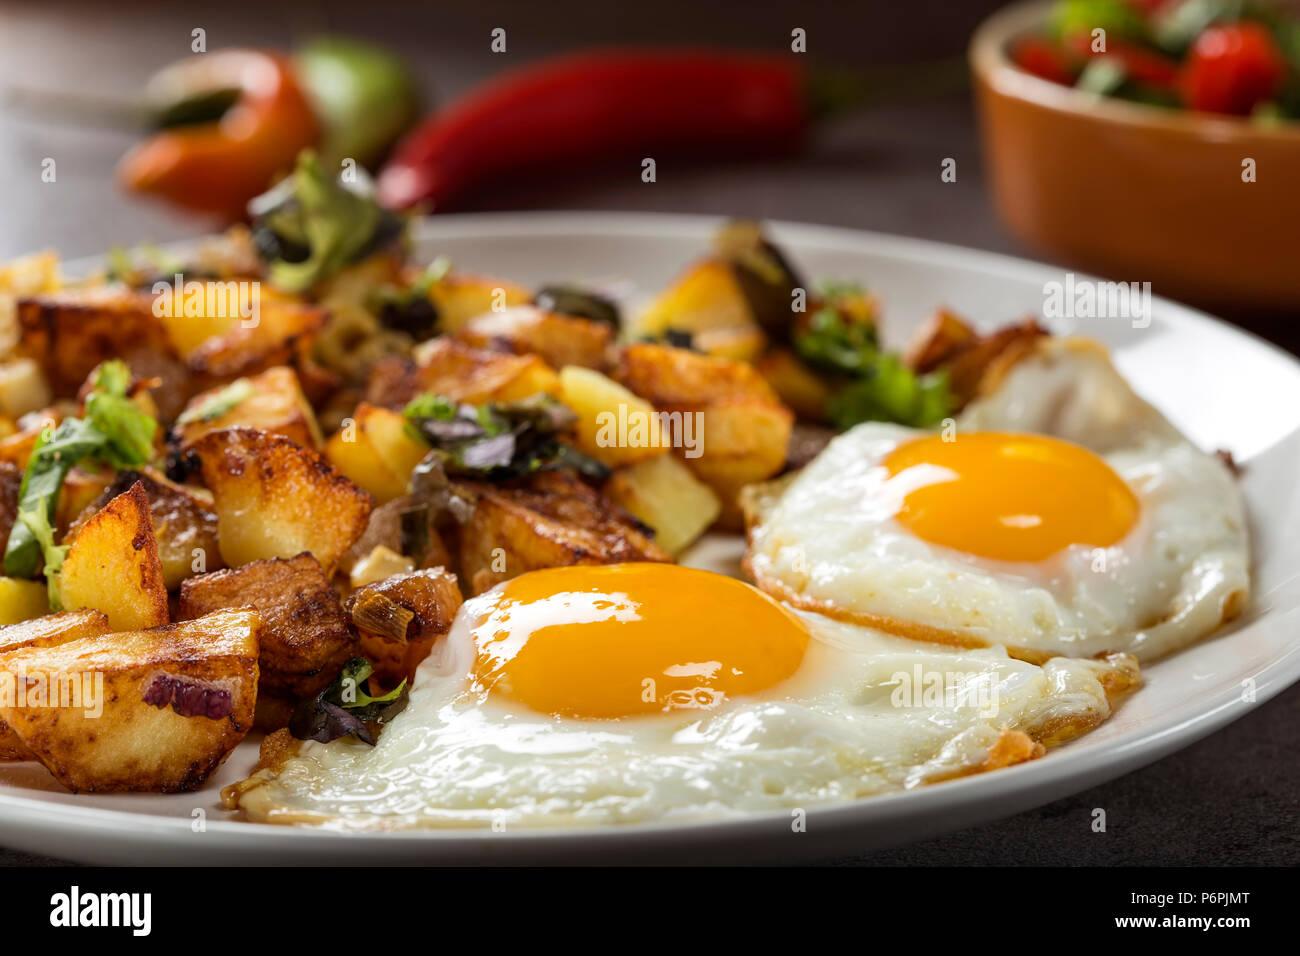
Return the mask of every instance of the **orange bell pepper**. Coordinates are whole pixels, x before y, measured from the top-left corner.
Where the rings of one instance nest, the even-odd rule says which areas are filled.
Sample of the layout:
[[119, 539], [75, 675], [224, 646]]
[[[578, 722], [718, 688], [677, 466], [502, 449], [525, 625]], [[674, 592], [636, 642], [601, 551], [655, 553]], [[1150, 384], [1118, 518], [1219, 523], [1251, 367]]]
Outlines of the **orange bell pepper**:
[[188, 208], [232, 218], [243, 218], [247, 201], [265, 190], [277, 174], [291, 170], [300, 150], [317, 142], [319, 127], [309, 101], [293, 75], [288, 59], [275, 53], [252, 50], [230, 49], [200, 55], [169, 68], [157, 77], [156, 84], [167, 97], [177, 100], [214, 90], [231, 89], [238, 91], [236, 102], [219, 120], [162, 130], [130, 150], [118, 167], [121, 181], [131, 190], [157, 195]]

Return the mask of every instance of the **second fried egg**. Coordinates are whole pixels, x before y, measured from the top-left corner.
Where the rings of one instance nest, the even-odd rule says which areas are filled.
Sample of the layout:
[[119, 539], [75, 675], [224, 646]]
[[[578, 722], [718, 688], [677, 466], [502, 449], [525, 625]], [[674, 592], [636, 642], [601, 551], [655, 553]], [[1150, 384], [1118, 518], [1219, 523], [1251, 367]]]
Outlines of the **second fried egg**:
[[1005, 645], [1028, 660], [1127, 650], [1145, 661], [1193, 641], [1240, 611], [1249, 591], [1247, 535], [1241, 494], [1223, 463], [1193, 447], [1128, 388], [1100, 349], [1054, 341], [1013, 369], [996, 393], [980, 401], [945, 432], [930, 433], [879, 423], [863, 424], [836, 438], [820, 456], [789, 482], [750, 491], [748, 567], [762, 588], [791, 603], [902, 635], [963, 646]]

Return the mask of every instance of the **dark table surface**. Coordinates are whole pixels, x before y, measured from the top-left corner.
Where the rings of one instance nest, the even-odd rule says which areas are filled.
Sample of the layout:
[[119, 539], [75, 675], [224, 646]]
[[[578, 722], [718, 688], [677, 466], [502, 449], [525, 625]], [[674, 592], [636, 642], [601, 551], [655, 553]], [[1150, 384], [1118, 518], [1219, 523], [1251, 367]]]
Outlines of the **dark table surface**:
[[[499, 25], [508, 29], [508, 61], [517, 62], [572, 47], [607, 42], [687, 42], [781, 49], [795, 25], [807, 29], [810, 54], [843, 63], [959, 55], [974, 24], [998, 3], [987, 0], [911, 0], [907, 3], [782, 4], [657, 2], [628, 13], [621, 5], [575, 0], [522, 5], [476, 2], [436, 11], [418, 4], [354, 4], [349, 1], [275, 6], [201, 3], [154, 8], [141, 4], [48, 4], [0, 7], [0, 84], [127, 96], [154, 68], [186, 54], [194, 26], [208, 30], [209, 48], [240, 43], [284, 44], [327, 28], [361, 32], [405, 52], [430, 90], [445, 98], [506, 64], [488, 51], [488, 31]], [[1032, 257], [996, 220], [984, 190], [975, 126], [967, 96], [959, 95], [876, 110], [829, 128], [798, 158], [737, 166], [719, 163], [662, 169], [653, 189], [619, 174], [595, 175], [563, 185], [525, 185], [492, 193], [474, 209], [592, 209], [694, 212], [788, 219], [880, 230]], [[1300, 790], [1300, 687], [1294, 687], [1208, 739], [1116, 781], [1009, 819], [903, 848], [829, 861], [840, 865], [1031, 864], [1080, 865], [1296, 864], [1300, 859], [1296, 822]], [[48, 246], [71, 258], [145, 240], [159, 241], [201, 234], [209, 225], [123, 196], [112, 184], [112, 168], [132, 137], [120, 131], [62, 124], [0, 111], [0, 259]], [[1300, 343], [1288, 316], [1233, 316], [1298, 354]], [[0, 849], [0, 864], [18, 866], [60, 862]], [[958, 181], [942, 185], [937, 172], [945, 156], [958, 162]], [[58, 182], [40, 183], [42, 158], [57, 159]], [[1092, 810], [1107, 810], [1107, 833], [1091, 832]]]

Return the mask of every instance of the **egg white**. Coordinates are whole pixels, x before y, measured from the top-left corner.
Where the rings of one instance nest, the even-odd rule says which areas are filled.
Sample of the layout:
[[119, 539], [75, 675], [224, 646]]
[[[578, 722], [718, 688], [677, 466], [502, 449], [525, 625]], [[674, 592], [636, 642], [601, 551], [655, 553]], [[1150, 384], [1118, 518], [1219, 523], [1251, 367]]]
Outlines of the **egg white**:
[[955, 424], [955, 434], [986, 430], [1034, 432], [1075, 442], [1099, 454], [1139, 498], [1141, 517], [1127, 536], [1109, 548], [1074, 545], [1039, 563], [1001, 562], [926, 542], [894, 520], [901, 494], [881, 462], [895, 447], [928, 433], [887, 424], [865, 423], [839, 436], [792, 481], [749, 491], [750, 545], [746, 565], [762, 587], [783, 599], [912, 636], [969, 646], [1004, 645], [1033, 660], [1052, 655], [1086, 656], [1126, 650], [1145, 662], [1208, 634], [1241, 609], [1249, 595], [1249, 549], [1243, 499], [1233, 477], [1219, 460], [1197, 449], [1127, 385], [1099, 346], [1075, 341], [1045, 340], [1036, 352], [1013, 367], [995, 391], [973, 403]]
[[475, 688], [469, 674], [474, 655], [469, 623], [491, 599], [491, 592], [465, 604], [450, 633], [417, 672], [408, 706], [383, 732], [374, 748], [354, 739], [300, 744], [297, 754], [238, 785], [238, 805], [250, 820], [383, 830], [443, 827], [548, 827], [717, 818], [755, 812], [807, 807], [903, 789], [996, 766], [999, 743], [1019, 742], [1018, 761], [1041, 753], [1040, 739], [1049, 745], [1084, 731], [1109, 716], [1111, 694], [1136, 683], [1136, 663], [1123, 655], [1106, 661], [1054, 660], [1041, 667], [1011, 658], [1000, 648], [964, 651], [911, 642], [803, 612], [814, 638], [797, 673], [763, 693], [726, 700], [714, 710], [685, 710], [609, 720], [579, 720], [549, 716]]

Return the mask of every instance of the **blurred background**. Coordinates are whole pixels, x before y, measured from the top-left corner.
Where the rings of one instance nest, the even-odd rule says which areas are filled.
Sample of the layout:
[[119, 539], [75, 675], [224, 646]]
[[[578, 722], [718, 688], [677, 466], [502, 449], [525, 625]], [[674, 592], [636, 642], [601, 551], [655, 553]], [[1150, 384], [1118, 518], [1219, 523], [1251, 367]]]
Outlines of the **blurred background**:
[[[560, 0], [516, 5], [493, 0], [436, 4], [346, 0], [303, 2], [100, 3], [48, 1], [40, 4], [0, 4], [0, 213], [0, 260], [50, 247], [66, 258], [103, 253], [107, 248], [202, 235], [222, 221], [124, 191], [114, 173], [121, 158], [144, 134], [123, 124], [121, 106], [134, 100], [157, 69], [190, 55], [193, 29], [204, 29], [208, 51], [236, 45], [290, 49], [319, 34], [345, 34], [376, 42], [406, 61], [426, 107], [447, 102], [500, 72], [557, 53], [616, 44], [691, 44], [789, 54], [792, 29], [805, 30], [809, 60], [850, 69], [890, 63], [933, 64], [935, 77], [964, 54], [977, 25], [1001, 5], [995, 0], [824, 0], [815, 4], [674, 0], [620, 4], [597, 0]], [[817, 126], [802, 152], [751, 159], [663, 159], [653, 185], [642, 182], [639, 163], [607, 164], [564, 178], [508, 177], [466, 199], [456, 210], [641, 210], [787, 219], [897, 233], [1067, 264], [1061, 258], [1018, 240], [997, 216], [989, 191], [971, 90], [927, 82], [923, 66], [915, 84], [863, 111]], [[1287, 787], [1275, 776], [1293, 750], [1300, 695], [1295, 688], [1211, 738], [1121, 780], [998, 824], [872, 857], [871, 863], [1279, 863], [1294, 856], [1294, 781]], [[1298, 351], [1292, 310], [1234, 307], [1229, 301], [1214, 310]], [[1118, 823], [1111, 835], [1091, 833], [1089, 813], [1103, 805]], [[506, 30], [506, 52], [492, 52], [492, 30]], [[42, 182], [42, 163], [57, 161], [57, 181]], [[1296, 234], [1266, 237], [1294, 251]], [[942, 163], [955, 159], [955, 180], [941, 179]], [[30, 858], [5, 852], [4, 863], [31, 862]], [[1162, 144], [1171, 167], [1179, 157]]]
[[[544, 4], [488, 2], [432, 3], [326, 2], [114, 3], [110, 9], [95, 2], [4, 3], [0, 26], [0, 87], [77, 93], [124, 101], [136, 96], [156, 69], [189, 55], [192, 28], [206, 29], [208, 49], [244, 45], [290, 48], [321, 33], [343, 33], [379, 42], [407, 61], [428, 105], [445, 102], [498, 72], [549, 55], [609, 44], [699, 44], [788, 53], [792, 28], [806, 29], [809, 59], [844, 66], [961, 56], [976, 24], [999, 4], [994, 0], [936, 0], [829, 2], [810, 4], [674, 0], [629, 6], [590, 0], [549, 0]], [[579, 178], [496, 186], [463, 208], [467, 210], [558, 209], [658, 210], [786, 218], [896, 232], [1006, 251], [1018, 248], [995, 221], [985, 196], [968, 93], [881, 107], [819, 127], [803, 154], [737, 164], [724, 161], [661, 163], [655, 185], [642, 184], [639, 165], [585, 171]], [[50, 120], [40, 109], [0, 110], [0, 175], [9, 186], [0, 200], [0, 258], [53, 245], [66, 256], [98, 253], [110, 246], [196, 235], [206, 228], [198, 219], [125, 194], [113, 180], [114, 167], [140, 134], [105, 125]], [[940, 162], [947, 156], [958, 160], [957, 182], [940, 183]], [[40, 182], [42, 158], [57, 158], [58, 183]], [[507, 52], [491, 52], [491, 30], [507, 30]]]

